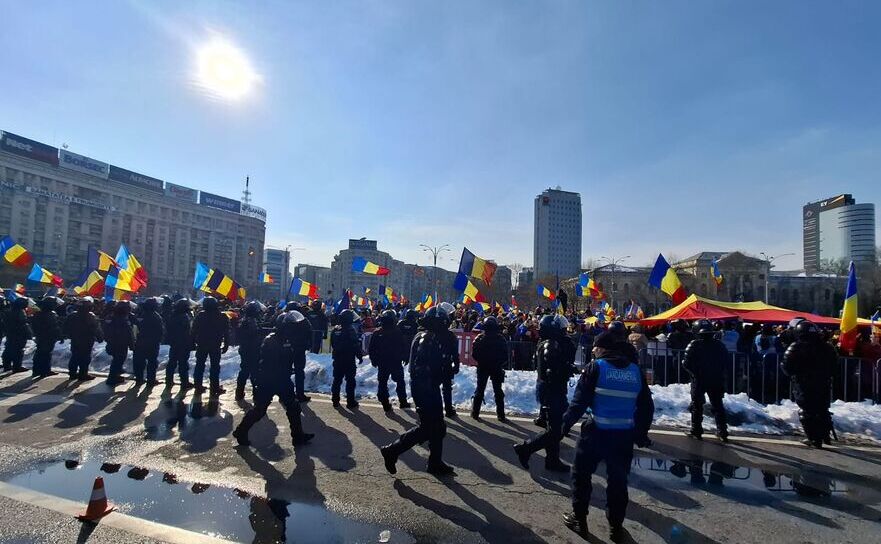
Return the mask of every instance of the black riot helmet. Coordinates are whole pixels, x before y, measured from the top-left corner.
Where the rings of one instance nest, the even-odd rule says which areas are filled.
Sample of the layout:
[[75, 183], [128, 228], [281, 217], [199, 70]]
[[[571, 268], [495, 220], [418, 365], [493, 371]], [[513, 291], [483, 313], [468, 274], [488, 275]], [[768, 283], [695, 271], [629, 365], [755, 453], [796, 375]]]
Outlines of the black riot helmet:
[[445, 309], [438, 306], [434, 306], [427, 311], [423, 319], [423, 324], [426, 329], [436, 332], [447, 329], [449, 325], [449, 317], [447, 312]]
[[820, 337], [820, 329], [811, 321], [803, 319], [796, 324], [794, 329], [796, 338], [800, 340], [812, 340]]
[[177, 313], [182, 313], [186, 312], [190, 310], [192, 306], [192, 304], [190, 300], [186, 298], [183, 298], [178, 300], [173, 303], [173, 311]]
[[26, 297], [19, 297], [12, 301], [11, 306], [10, 304], [12, 310], [17, 311], [25, 310], [29, 306], [30, 299]]
[[144, 300], [138, 307], [145, 313], [155, 312], [159, 307], [158, 302], [156, 298], [151, 297]]
[[627, 336], [627, 331], [626, 327], [624, 323], [616, 320], [611, 322], [608, 327], [608, 332], [617, 336], [622, 339]]
[[416, 322], [419, 317], [419, 312], [418, 312], [414, 309], [408, 309], [404, 314], [404, 319], [405, 321], [409, 321]]
[[244, 307], [244, 315], [248, 317], [257, 317], [265, 311], [265, 307], [261, 303], [257, 301], [251, 301], [246, 303]]
[[715, 330], [711, 322], [704, 319], [697, 321], [693, 324], [693, 332], [698, 335], [702, 335], [707, 336], [714, 334]]
[[212, 296], [206, 296], [202, 301], [202, 308], [206, 311], [215, 312], [219, 310], [219, 304], [216, 298]]
[[339, 315], [339, 321], [340, 325], [344, 327], [351, 326], [358, 318], [357, 313], [350, 309], [344, 309]]
[[57, 297], [53, 296], [45, 296], [37, 302], [37, 306], [43, 311], [51, 311], [56, 309], [60, 305], [60, 301]]
[[379, 318], [379, 322], [383, 328], [390, 328], [394, 326], [397, 322], [397, 313], [393, 310], [390, 309], [383, 311]]
[[497, 319], [493, 316], [488, 316], [483, 321], [483, 330], [487, 332], [494, 333], [499, 332], [499, 324]]
[[539, 336], [543, 339], [548, 339], [556, 337], [560, 333], [559, 323], [553, 315], [544, 315], [539, 322]]

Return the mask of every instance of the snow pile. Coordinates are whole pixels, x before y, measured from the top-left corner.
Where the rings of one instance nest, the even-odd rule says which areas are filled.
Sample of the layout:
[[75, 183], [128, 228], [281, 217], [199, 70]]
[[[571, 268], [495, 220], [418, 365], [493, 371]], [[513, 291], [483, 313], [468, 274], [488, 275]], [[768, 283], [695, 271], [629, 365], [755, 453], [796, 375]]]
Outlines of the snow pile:
[[[797, 404], [785, 399], [778, 405], [762, 405], [742, 393], [723, 397], [731, 430], [767, 434], [786, 434], [801, 430]], [[881, 441], [881, 405], [872, 405], [871, 401], [853, 402], [835, 401], [831, 407], [834, 423], [839, 433]], [[665, 387], [653, 385], [651, 389], [655, 405], [655, 426], [690, 428], [690, 414], [688, 408], [691, 401], [688, 384], [674, 384]], [[538, 404], [534, 396], [535, 372], [508, 370], [504, 385], [506, 412], [533, 416], [538, 413]], [[307, 358], [305, 386], [308, 391], [330, 393], [333, 373], [330, 354], [309, 354]], [[463, 366], [453, 382], [453, 402], [460, 409], [469, 410], [476, 385], [476, 370], [472, 367]], [[377, 371], [365, 356], [364, 362], [357, 367], [356, 380], [356, 393], [363, 397], [376, 397]], [[231, 348], [221, 359], [221, 381], [234, 381], [239, 370], [239, 357], [236, 348]], [[104, 344], [95, 344], [91, 369], [105, 373], [109, 368], [111, 358], [104, 352]], [[57, 345], [51, 363], [59, 370], [65, 371], [70, 353], [69, 343]], [[495, 412], [495, 401], [491, 384], [487, 384], [483, 411]], [[704, 429], [711, 433], [715, 428], [711, 408], [707, 405], [704, 412]], [[164, 376], [164, 367], [168, 357], [168, 345], [160, 348], [160, 377]], [[25, 366], [30, 367], [35, 344], [29, 341], [25, 351]], [[394, 381], [389, 380], [390, 398], [396, 398]], [[574, 377], [569, 383], [570, 398], [577, 381]], [[125, 370], [131, 369], [131, 354], [125, 364]], [[191, 373], [195, 357], [191, 355], [190, 361]], [[409, 374], [405, 372], [409, 394]]]

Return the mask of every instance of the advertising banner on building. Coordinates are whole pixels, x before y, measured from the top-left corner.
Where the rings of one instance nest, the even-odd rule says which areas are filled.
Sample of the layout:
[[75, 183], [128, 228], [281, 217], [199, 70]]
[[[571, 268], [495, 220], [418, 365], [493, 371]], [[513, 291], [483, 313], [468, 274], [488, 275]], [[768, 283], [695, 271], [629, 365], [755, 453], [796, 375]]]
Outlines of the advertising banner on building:
[[53, 165], [58, 167], [58, 149], [54, 147], [19, 136], [9, 132], [3, 131], [0, 137], [0, 150]]
[[60, 167], [95, 176], [104, 179], [108, 179], [109, 175], [110, 165], [107, 163], [74, 153], [64, 149], [60, 149], [58, 155]]
[[193, 203], [197, 203], [198, 196], [196, 190], [167, 182], [165, 184], [165, 195], [168, 197]]
[[266, 210], [260, 207], [248, 204], [241, 203], [241, 214], [250, 217], [259, 219], [265, 223], [266, 221]]
[[158, 179], [121, 168], [110, 164], [109, 175], [109, 179], [150, 190], [160, 192], [164, 192], [163, 181]]
[[200, 195], [199, 204], [235, 213], [241, 213], [241, 202], [239, 201], [216, 195], [202, 191], [200, 191]]

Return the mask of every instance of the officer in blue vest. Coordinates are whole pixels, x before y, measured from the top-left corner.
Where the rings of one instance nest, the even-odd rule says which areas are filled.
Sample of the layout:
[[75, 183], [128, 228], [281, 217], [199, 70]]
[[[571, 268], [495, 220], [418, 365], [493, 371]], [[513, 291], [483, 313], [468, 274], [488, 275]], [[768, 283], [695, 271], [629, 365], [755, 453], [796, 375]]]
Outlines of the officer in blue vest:
[[561, 432], [563, 417], [568, 405], [567, 396], [569, 378], [575, 373], [574, 361], [576, 352], [574, 344], [566, 335], [568, 321], [561, 315], [546, 315], [539, 321], [539, 335], [542, 341], [537, 345], [534, 357], [537, 377], [536, 392], [541, 408], [547, 419], [547, 430], [528, 441], [514, 446], [515, 451], [522, 466], [527, 469], [531, 455], [541, 449], [546, 449], [545, 469], [557, 472], [569, 472], [569, 466], [560, 460], [560, 441], [565, 434]]
[[572, 472], [573, 500], [573, 512], [564, 515], [564, 523], [575, 532], [586, 538], [588, 532], [587, 517], [592, 490], [591, 478], [599, 463], [605, 460], [607, 476], [607, 516], [610, 528], [610, 539], [616, 543], [623, 538], [623, 523], [628, 502], [627, 480], [633, 456], [633, 446], [644, 447], [652, 445], [647, 434], [654, 415], [654, 406], [646, 379], [620, 338], [613, 333], [606, 332], [597, 337], [594, 346], [595, 359], [588, 363], [579, 380], [570, 405], [563, 418], [562, 432], [564, 436], [587, 411], [591, 410], [591, 416], [582, 425]]

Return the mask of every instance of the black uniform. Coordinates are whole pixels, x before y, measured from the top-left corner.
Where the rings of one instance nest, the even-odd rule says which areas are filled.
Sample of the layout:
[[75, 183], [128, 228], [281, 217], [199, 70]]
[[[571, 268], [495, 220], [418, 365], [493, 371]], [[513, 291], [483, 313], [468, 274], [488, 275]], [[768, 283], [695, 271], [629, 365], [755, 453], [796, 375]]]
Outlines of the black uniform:
[[65, 332], [71, 343], [71, 355], [68, 367], [70, 379], [91, 379], [88, 372], [91, 361], [93, 347], [95, 342], [102, 342], [104, 338], [101, 325], [95, 314], [91, 312], [89, 305], [81, 305], [75, 312], [67, 316], [64, 325]]
[[140, 383], [145, 381], [149, 384], [157, 384], [156, 375], [160, 343], [164, 340], [165, 328], [162, 318], [153, 305], [143, 306], [141, 315], [136, 319], [137, 333], [133, 353], [133, 372], [136, 382]]
[[703, 434], [703, 411], [705, 400], [705, 395], [709, 397], [716, 423], [717, 433], [720, 438], [727, 438], [728, 434], [727, 425], [727, 417], [723, 404], [726, 362], [730, 360], [729, 352], [722, 342], [713, 337], [711, 333], [702, 333], [687, 346], [683, 360], [683, 366], [691, 375], [691, 402], [692, 426], [690, 434], [698, 438]]
[[408, 315], [405, 319], [399, 321], [398, 326], [404, 337], [407, 348], [404, 359], [405, 363], [409, 361], [409, 349], [415, 337], [419, 330], [419, 325], [416, 319]]
[[193, 346], [193, 340], [191, 333], [193, 319], [189, 309], [182, 305], [176, 305], [173, 309], [166, 326], [166, 340], [169, 345], [169, 356], [166, 368], [166, 384], [172, 384], [175, 371], [178, 373], [181, 386], [185, 388], [189, 386], [189, 359]]
[[544, 448], [546, 453], [545, 465], [547, 469], [560, 471], [569, 469], [560, 461], [560, 443], [562, 436], [563, 415], [568, 407], [567, 391], [569, 378], [573, 376], [575, 371], [574, 362], [576, 350], [573, 343], [562, 330], [540, 341], [536, 348], [534, 363], [537, 370], [537, 396], [542, 410], [546, 416], [547, 425], [546, 431], [515, 447], [523, 465], [533, 453]]
[[390, 377], [395, 383], [400, 406], [407, 406], [406, 382], [404, 376], [402, 362], [407, 356], [409, 347], [402, 332], [392, 321], [388, 326], [384, 325], [371, 335], [368, 353], [372, 365], [378, 368], [378, 384], [377, 397], [387, 411], [391, 409], [389, 401], [388, 381]]
[[442, 385], [443, 400], [445, 409], [446, 416], [451, 418], [456, 417], [455, 408], [452, 401], [452, 383], [455, 375], [459, 373], [460, 369], [460, 364], [458, 346], [458, 339], [455, 333], [448, 329], [439, 333], [438, 336], [444, 347], [443, 351], [445, 356], [444, 367], [444, 377]]
[[[586, 531], [586, 519], [592, 492], [592, 476], [600, 462], [605, 462], [607, 477], [607, 515], [613, 534], [621, 528], [629, 500], [627, 482], [632, 460], [634, 444], [641, 446], [650, 444], [647, 434], [654, 415], [654, 406], [645, 376], [639, 369], [634, 359], [623, 350], [624, 342], [615, 342], [598, 354], [599, 358], [588, 363], [578, 382], [570, 405], [563, 418], [563, 432], [567, 433], [578, 422], [588, 409], [592, 410], [592, 417], [582, 423], [573, 469], [573, 518], [566, 518], [567, 525], [578, 531], [573, 522], [583, 523]], [[598, 343], [603, 344], [609, 341], [605, 334], [598, 336]]]
[[428, 472], [441, 475], [452, 472], [451, 468], [442, 461], [443, 442], [446, 432], [446, 425], [444, 419], [444, 406], [441, 391], [441, 387], [447, 373], [447, 367], [450, 356], [448, 345], [443, 339], [446, 332], [446, 325], [433, 330], [421, 331], [416, 335], [410, 350], [410, 379], [413, 398], [419, 418], [419, 425], [408, 430], [395, 441], [381, 449], [387, 470], [393, 474], [396, 472], [395, 463], [399, 456], [417, 444], [428, 441], [429, 447]]
[[312, 326], [307, 318], [295, 323], [292, 333], [293, 366], [294, 384], [298, 400], [304, 403], [310, 399], [305, 393], [305, 375], [306, 353], [310, 348], [314, 347], [312, 343], [315, 337]]
[[254, 388], [254, 406], [245, 415], [233, 434], [241, 445], [248, 445], [248, 432], [252, 426], [265, 416], [273, 397], [277, 397], [285, 409], [290, 427], [293, 443], [296, 445], [307, 442], [313, 435], [303, 433], [301, 418], [301, 411], [291, 379], [293, 355], [290, 334], [284, 334], [284, 326], [281, 331], [270, 334], [262, 342], [257, 365], [253, 372]]
[[203, 382], [206, 360], [210, 359], [209, 380], [212, 393], [221, 393], [219, 377], [221, 354], [227, 351], [229, 343], [229, 318], [216, 307], [203, 309], [194, 319], [192, 329], [193, 342], [196, 348], [196, 359], [193, 379], [197, 391], [204, 390]]
[[343, 379], [346, 379], [346, 390], [347, 406], [352, 407], [358, 406], [355, 397], [356, 358], [359, 362], [363, 357], [361, 339], [352, 325], [344, 326], [337, 325], [331, 334], [331, 344], [333, 364], [333, 379], [331, 391], [333, 404], [338, 406], [340, 399], [340, 392]]
[[60, 318], [53, 309], [43, 309], [32, 318], [32, 327], [35, 339], [36, 347], [33, 357], [33, 372], [34, 376], [47, 376], [52, 374], [51, 367], [51, 359], [55, 344], [63, 339]]
[[6, 337], [5, 347], [2, 356], [2, 362], [3, 370], [16, 372], [20, 372], [24, 370], [22, 365], [23, 353], [27, 341], [33, 338], [33, 333], [24, 310], [27, 305], [27, 299], [21, 298], [13, 302], [11, 306], [3, 317]]
[[[111, 356], [111, 363], [107, 383], [114, 384], [122, 383], [123, 366], [130, 349], [134, 349], [134, 334], [127, 307], [117, 305], [113, 315], [104, 325], [104, 331], [106, 339], [105, 351]], [[120, 304], [128, 304], [124, 302]]]
[[505, 338], [496, 330], [487, 330], [476, 337], [472, 345], [472, 356], [477, 363], [477, 383], [472, 405], [472, 417], [477, 418], [483, 402], [487, 381], [491, 380], [494, 393], [497, 414], [500, 420], [505, 420], [503, 386], [505, 375], [504, 367], [508, 360], [508, 347]]
[[260, 355], [260, 348], [262, 340], [259, 324], [256, 317], [247, 315], [239, 321], [237, 338], [239, 343], [238, 351], [240, 358], [240, 370], [237, 377], [237, 382], [235, 395], [237, 399], [243, 398], [247, 382], [250, 378], [253, 388], [254, 384], [253, 370], [256, 368]]
[[307, 312], [306, 317], [310, 326], [310, 341], [309, 348], [314, 353], [320, 353], [323, 340], [327, 337], [328, 327], [328, 319], [325, 313], [322, 311], [319, 303], [317, 307], [313, 307]]
[[787, 349], [783, 358], [783, 372], [792, 378], [794, 399], [800, 409], [799, 413], [805, 434], [812, 445], [820, 447], [824, 442], [828, 443], [832, 425], [830, 410], [830, 390], [833, 372], [837, 362], [837, 355], [833, 346], [823, 341], [819, 335], [811, 334], [801, 334]]

